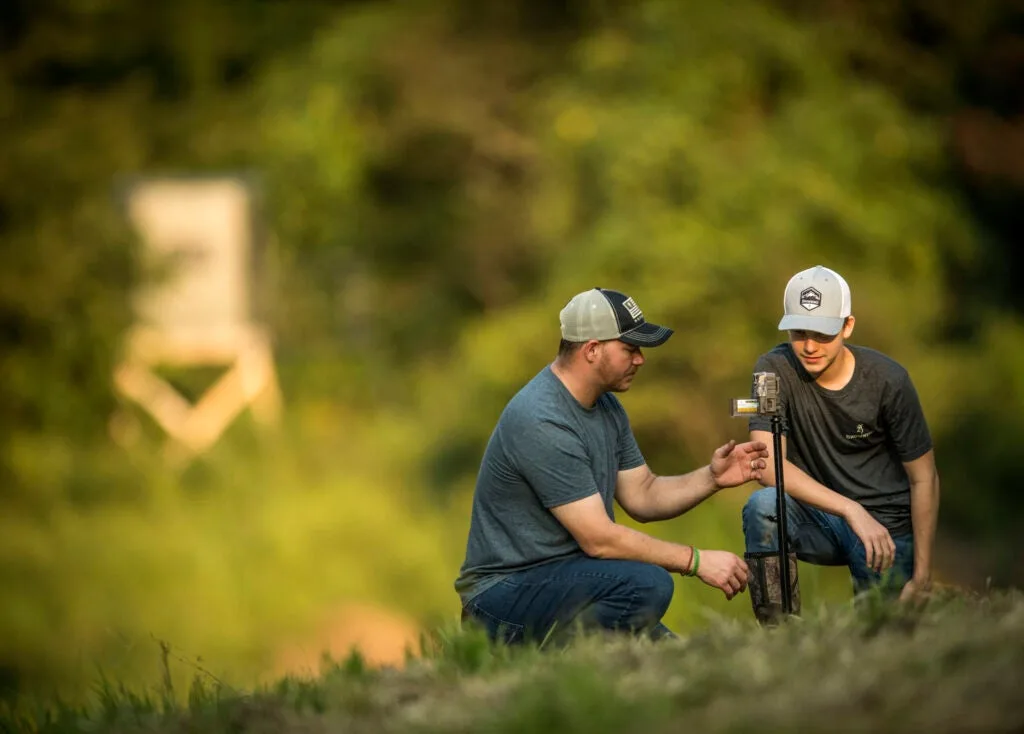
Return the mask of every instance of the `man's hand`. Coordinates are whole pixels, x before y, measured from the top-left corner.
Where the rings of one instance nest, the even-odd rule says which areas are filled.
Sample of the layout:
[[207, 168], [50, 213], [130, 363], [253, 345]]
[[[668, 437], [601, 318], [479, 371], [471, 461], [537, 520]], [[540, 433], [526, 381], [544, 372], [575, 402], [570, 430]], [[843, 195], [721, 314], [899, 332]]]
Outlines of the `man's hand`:
[[861, 541], [865, 548], [867, 566], [880, 573], [891, 567], [895, 557], [896, 548], [888, 530], [878, 522], [861, 505], [856, 505], [850, 516], [846, 519], [851, 528]]
[[735, 440], [731, 440], [714, 451], [709, 466], [715, 485], [719, 488], [739, 486], [749, 481], [760, 480], [762, 470], [766, 468], [769, 454], [766, 443], [759, 441], [753, 441], [737, 444]]
[[920, 602], [925, 600], [929, 594], [931, 589], [931, 584], [930, 579], [914, 577], [906, 583], [901, 592], [899, 599], [902, 602]]
[[749, 575], [749, 569], [743, 560], [731, 552], [712, 550], [701, 550], [700, 555], [700, 561], [697, 573], [697, 577], [706, 584], [723, 591], [727, 599], [731, 599], [746, 588]]

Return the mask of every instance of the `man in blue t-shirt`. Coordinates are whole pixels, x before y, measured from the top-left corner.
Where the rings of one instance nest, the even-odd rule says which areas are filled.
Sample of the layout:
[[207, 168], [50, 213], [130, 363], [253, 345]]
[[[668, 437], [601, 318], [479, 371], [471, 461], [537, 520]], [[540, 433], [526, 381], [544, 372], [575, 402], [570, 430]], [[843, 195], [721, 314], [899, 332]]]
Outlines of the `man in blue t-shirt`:
[[[793, 275], [784, 292], [784, 314], [777, 328], [788, 331], [789, 339], [758, 358], [754, 370], [778, 375], [781, 425], [790, 555], [812, 564], [849, 566], [855, 593], [877, 585], [887, 595], [909, 598], [929, 589], [939, 498], [939, 482], [929, 430], [916, 391], [907, 371], [896, 361], [877, 351], [848, 343], [854, 327], [849, 286], [839, 274], [821, 265]], [[756, 617], [764, 623], [778, 617], [782, 590], [778, 582], [776, 496], [773, 462], [759, 477], [765, 488], [753, 493], [742, 512], [747, 561], [751, 571], [750, 594]], [[749, 420], [750, 438], [772, 444], [770, 417], [759, 415]]]
[[503, 411], [487, 445], [476, 484], [465, 559], [455, 585], [463, 606], [463, 616], [481, 623], [492, 638], [510, 643], [542, 640], [553, 632], [581, 627], [646, 633], [655, 638], [672, 635], [660, 621], [672, 598], [674, 585], [670, 572], [698, 577], [730, 598], [746, 589], [748, 568], [736, 554], [667, 542], [616, 523], [613, 499], [631, 518], [644, 522], [678, 517], [723, 488], [760, 478], [768, 452], [764, 441], [725, 444], [713, 453], [710, 464], [682, 476], [660, 477], [650, 471], [637, 445], [625, 411], [613, 393], [627, 391], [645, 359], [641, 349], [664, 344], [673, 331], [647, 322], [634, 300], [617, 291], [596, 288], [574, 296], [560, 313], [561, 339], [558, 355], [512, 398]]

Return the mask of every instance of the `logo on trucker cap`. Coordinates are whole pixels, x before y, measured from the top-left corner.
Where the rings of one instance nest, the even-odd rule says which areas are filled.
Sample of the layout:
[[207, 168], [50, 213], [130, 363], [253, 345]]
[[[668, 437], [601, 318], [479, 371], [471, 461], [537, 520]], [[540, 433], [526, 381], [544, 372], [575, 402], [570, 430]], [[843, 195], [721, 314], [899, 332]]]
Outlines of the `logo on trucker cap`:
[[799, 303], [805, 310], [812, 311], [821, 306], [822, 298], [822, 293], [813, 287], [809, 287], [800, 292], [800, 298]]
[[626, 310], [636, 323], [644, 323], [644, 317], [642, 311], [631, 297], [622, 302], [622, 307]]

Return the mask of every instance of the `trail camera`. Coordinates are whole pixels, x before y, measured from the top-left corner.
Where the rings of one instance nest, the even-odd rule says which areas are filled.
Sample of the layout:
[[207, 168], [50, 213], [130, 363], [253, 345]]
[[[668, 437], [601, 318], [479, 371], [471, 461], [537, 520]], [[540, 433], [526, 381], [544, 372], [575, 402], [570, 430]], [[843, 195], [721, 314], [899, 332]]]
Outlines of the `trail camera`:
[[[773, 473], [776, 492], [775, 516], [778, 530], [778, 549], [769, 553], [746, 553], [744, 557], [756, 573], [749, 586], [756, 614], [760, 620], [776, 603], [784, 616], [799, 611], [799, 595], [795, 554], [791, 559], [787, 525], [786, 496], [784, 485], [784, 466], [782, 440], [782, 418], [778, 411], [779, 387], [778, 375], [770, 372], [758, 372], [753, 374], [751, 398], [732, 399], [732, 417], [760, 415], [769, 416], [771, 420]], [[774, 571], [768, 575], [769, 559], [774, 555]], [[775, 602], [769, 586], [778, 591], [779, 602]]]
[[731, 414], [734, 417], [753, 415], [766, 415], [771, 416], [777, 414], [778, 408], [778, 378], [775, 373], [767, 372], [760, 372], [753, 375], [751, 398], [732, 399]]

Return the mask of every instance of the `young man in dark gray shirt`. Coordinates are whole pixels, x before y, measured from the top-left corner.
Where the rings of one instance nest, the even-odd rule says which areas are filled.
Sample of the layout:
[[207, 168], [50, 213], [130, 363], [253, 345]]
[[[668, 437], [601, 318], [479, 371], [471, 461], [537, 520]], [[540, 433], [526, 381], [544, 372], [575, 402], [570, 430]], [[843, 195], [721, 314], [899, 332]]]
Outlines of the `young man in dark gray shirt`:
[[[930, 434], [916, 391], [907, 371], [892, 359], [876, 351], [847, 343], [854, 329], [849, 286], [839, 274], [821, 265], [795, 274], [786, 286], [780, 330], [788, 331], [790, 339], [758, 358], [753, 372], [775, 372], [779, 381], [779, 414], [782, 419], [787, 522], [791, 553], [801, 560], [822, 565], [848, 565], [855, 593], [880, 584], [885, 594], [909, 598], [928, 589], [931, 577], [932, 552], [939, 502], [939, 482]], [[755, 614], [762, 622], [776, 618], [778, 608], [776, 494], [773, 462], [760, 475], [765, 488], [754, 493], [742, 511], [747, 561], [751, 569], [750, 591]], [[756, 415], [749, 420], [750, 438], [772, 445], [770, 418]]]
[[736, 554], [666, 542], [615, 522], [614, 502], [640, 523], [677, 517], [721, 489], [760, 478], [768, 451], [763, 441], [725, 444], [714, 452], [710, 464], [683, 476], [661, 477], [651, 473], [634, 438], [624, 409], [613, 393], [627, 391], [645, 359], [641, 348], [662, 345], [673, 331], [647, 322], [634, 300], [617, 291], [596, 288], [574, 296], [560, 313], [562, 339], [557, 357], [516, 394], [505, 407], [487, 445], [476, 484], [465, 559], [455, 585], [463, 606], [463, 617], [476, 619], [493, 638], [510, 643], [542, 640], [552, 632], [578, 627], [647, 633], [654, 638], [672, 635], [660, 621], [675, 591], [671, 572], [695, 576], [731, 598], [746, 588], [748, 567]]

